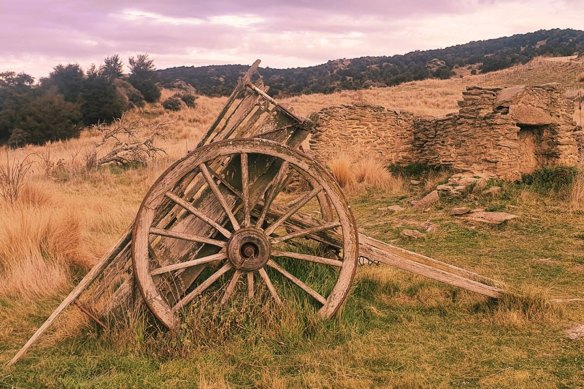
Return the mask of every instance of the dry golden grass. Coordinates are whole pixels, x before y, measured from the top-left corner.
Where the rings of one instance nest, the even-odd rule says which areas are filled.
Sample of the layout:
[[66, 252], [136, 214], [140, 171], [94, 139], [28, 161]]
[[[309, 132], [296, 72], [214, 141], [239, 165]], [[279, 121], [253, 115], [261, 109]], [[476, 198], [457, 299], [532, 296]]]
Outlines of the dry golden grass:
[[351, 167], [350, 161], [346, 158], [341, 157], [334, 160], [329, 163], [329, 167], [334, 177], [339, 184], [343, 188], [348, 188], [354, 185], [354, 176]]
[[476, 75], [472, 75], [468, 72], [461, 72], [459, 76], [444, 80], [431, 79], [406, 83], [395, 87], [377, 88], [354, 91], [343, 91], [327, 95], [319, 94], [313, 94], [297, 96], [282, 99], [283, 104], [292, 108], [298, 115], [307, 116], [329, 106], [347, 104], [364, 104], [379, 105], [389, 109], [406, 111], [425, 116], [441, 116], [458, 111], [457, 103], [462, 97], [462, 92], [465, 87], [475, 85], [490, 87], [504, 87], [516, 85], [536, 85], [548, 83], [560, 83], [563, 87], [571, 88], [576, 87], [576, 81], [582, 82], [582, 76], [584, 72], [584, 60], [567, 57], [560, 60], [551, 60], [547, 58], [537, 58], [526, 64], [495, 72]]
[[328, 165], [333, 175], [341, 187], [347, 192], [351, 194], [358, 194], [370, 189], [380, 190], [385, 193], [393, 195], [405, 193], [406, 190], [404, 181], [402, 177], [393, 175], [379, 162], [370, 158], [354, 161], [344, 155], [332, 161]]
[[570, 207], [575, 210], [584, 210], [584, 171], [579, 171], [573, 181], [569, 197]]
[[28, 299], [32, 299], [57, 293], [70, 284], [69, 274], [72, 267], [88, 268], [90, 262], [87, 255], [83, 250], [81, 239], [81, 222], [78, 216], [64, 207], [56, 207], [50, 204], [50, 195], [28, 186], [21, 199], [13, 205], [0, 208], [0, 266], [3, 281], [0, 285], [0, 296], [18, 296]]
[[186, 154], [196, 143], [223, 105], [224, 99], [213, 99], [201, 97], [199, 108], [167, 113], [154, 105], [127, 113], [122, 120], [143, 121], [145, 127], [149, 124], [166, 124], [167, 133], [157, 146], [162, 147], [167, 154], [145, 168], [136, 170], [103, 169], [99, 171], [87, 171], [85, 157], [93, 150], [101, 135], [94, 130], [85, 130], [78, 139], [51, 143], [44, 146], [30, 146], [10, 152], [10, 159], [33, 161], [25, 183], [14, 204], [0, 200], [0, 296], [18, 297], [27, 300], [58, 294], [70, 286], [72, 273], [76, 268], [87, 269], [105, 252], [131, 222], [143, 195], [149, 186], [170, 163]]
[[330, 106], [345, 104], [366, 104], [382, 106], [389, 109], [406, 111], [425, 116], [441, 116], [458, 111], [457, 101], [461, 99], [464, 86], [474, 85], [474, 79], [468, 78], [455, 78], [448, 80], [426, 80], [406, 83], [396, 87], [376, 88], [354, 91], [343, 91], [327, 95], [317, 94], [303, 95], [282, 99], [283, 104], [292, 108], [294, 112], [302, 116], [307, 116], [324, 108]]

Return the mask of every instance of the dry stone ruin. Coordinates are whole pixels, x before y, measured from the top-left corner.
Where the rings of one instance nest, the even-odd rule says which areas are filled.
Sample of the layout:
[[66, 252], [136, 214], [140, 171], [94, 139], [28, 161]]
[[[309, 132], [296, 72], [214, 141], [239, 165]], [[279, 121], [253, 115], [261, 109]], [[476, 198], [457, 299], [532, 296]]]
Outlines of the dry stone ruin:
[[463, 99], [459, 103], [459, 113], [440, 118], [417, 117], [409, 113], [393, 111], [379, 106], [361, 105], [344, 105], [326, 108], [319, 112], [315, 133], [310, 142], [315, 157], [323, 162], [332, 161], [340, 152], [356, 158], [372, 157], [387, 165], [394, 164], [402, 165], [414, 162], [437, 166], [446, 166], [462, 172], [486, 173], [507, 179], [516, 179], [543, 166], [554, 165], [573, 166], [584, 163], [584, 135], [581, 128], [573, 121], [574, 102], [566, 97], [563, 91], [554, 83], [540, 86], [501, 88], [468, 87], [463, 93]]

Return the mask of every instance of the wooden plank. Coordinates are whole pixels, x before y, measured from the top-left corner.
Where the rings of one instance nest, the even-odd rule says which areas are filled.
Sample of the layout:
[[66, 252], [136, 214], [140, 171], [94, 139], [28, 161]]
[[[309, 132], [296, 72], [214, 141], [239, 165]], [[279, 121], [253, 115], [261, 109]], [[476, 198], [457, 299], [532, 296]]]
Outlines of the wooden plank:
[[378, 242], [373, 246], [368, 241], [367, 237], [361, 234], [359, 238], [363, 237], [364, 241], [360, 241], [360, 255], [376, 261], [432, 279], [454, 286], [458, 287], [493, 298], [500, 298], [504, 294], [504, 290], [496, 287], [490, 286], [480, 282], [440, 269], [421, 263], [416, 262], [403, 256], [396, 254], [392, 247], [387, 247], [383, 249], [385, 245]]

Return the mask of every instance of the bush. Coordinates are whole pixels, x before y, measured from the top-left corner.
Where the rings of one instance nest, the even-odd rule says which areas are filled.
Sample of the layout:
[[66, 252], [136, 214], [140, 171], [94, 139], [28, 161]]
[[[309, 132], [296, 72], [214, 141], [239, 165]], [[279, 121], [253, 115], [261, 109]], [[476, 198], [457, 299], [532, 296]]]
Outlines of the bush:
[[19, 142], [23, 140], [27, 143], [38, 144], [42, 144], [48, 141], [54, 141], [67, 139], [79, 136], [81, 129], [81, 115], [77, 104], [70, 103], [65, 101], [62, 95], [52, 92], [48, 92], [44, 94], [36, 97], [27, 105], [20, 108], [20, 114], [22, 118], [19, 122], [17, 127], [23, 131], [15, 136], [12, 142]]
[[577, 169], [573, 167], [555, 166], [551, 167], [545, 167], [529, 174], [522, 175], [521, 183], [530, 187], [537, 192], [544, 194], [567, 194], [572, 187], [573, 184], [578, 173]]
[[81, 112], [83, 117], [83, 121], [86, 125], [90, 125], [104, 122], [109, 123], [121, 117], [123, 113], [128, 107], [125, 103], [123, 95], [119, 93], [115, 86], [110, 80], [103, 76], [99, 75], [91, 75], [85, 82], [81, 96]]
[[438, 173], [442, 172], [449, 171], [449, 168], [442, 166], [434, 166], [426, 164], [420, 163], [414, 163], [406, 165], [393, 165], [389, 166], [389, 171], [396, 175], [400, 175], [406, 178], [419, 178], [428, 174], [433, 173]]
[[190, 108], [194, 108], [196, 104], [196, 98], [194, 95], [190, 94], [185, 94], [180, 97], [180, 98], [185, 104], [186, 106]]
[[173, 96], [165, 100], [162, 104], [162, 105], [166, 110], [175, 111], [179, 111], [182, 107], [182, 103], [181, 99], [178, 98]]
[[25, 146], [26, 144], [30, 142], [29, 139], [29, 135], [26, 131], [19, 128], [13, 129], [7, 143], [10, 148], [17, 148]]

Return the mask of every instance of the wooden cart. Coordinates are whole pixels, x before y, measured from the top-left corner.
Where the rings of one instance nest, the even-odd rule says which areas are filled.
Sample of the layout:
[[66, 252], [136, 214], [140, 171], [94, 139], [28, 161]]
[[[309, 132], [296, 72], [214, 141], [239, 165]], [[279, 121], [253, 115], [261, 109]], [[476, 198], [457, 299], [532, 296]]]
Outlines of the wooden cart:
[[[152, 186], [143, 200], [134, 223], [117, 244], [84, 278], [8, 364], [15, 363], [69, 304], [74, 303], [96, 320], [136, 303], [132, 291], [140, 290], [139, 303], [145, 305], [161, 324], [172, 330], [179, 324], [182, 311], [195, 299], [207, 294], [212, 304], [224, 304], [236, 296], [260, 300], [260, 294], [269, 295], [276, 304], [285, 304], [286, 288], [298, 288], [300, 295], [314, 305], [322, 317], [329, 318], [337, 312], [348, 296], [359, 259], [368, 263], [384, 263], [495, 298], [503, 292], [493, 282], [477, 274], [376, 240], [358, 233], [357, 226], [350, 207], [339, 186], [327, 169], [300, 151], [302, 143], [310, 136], [313, 126], [311, 121], [300, 118], [272, 99], [258, 74], [259, 59], [241, 79], [224, 107], [195, 150], [169, 167]], [[82, 292], [86, 298], [82, 304], [78, 300]]]

